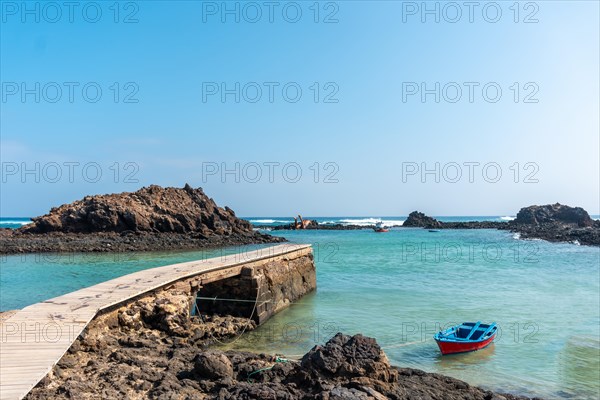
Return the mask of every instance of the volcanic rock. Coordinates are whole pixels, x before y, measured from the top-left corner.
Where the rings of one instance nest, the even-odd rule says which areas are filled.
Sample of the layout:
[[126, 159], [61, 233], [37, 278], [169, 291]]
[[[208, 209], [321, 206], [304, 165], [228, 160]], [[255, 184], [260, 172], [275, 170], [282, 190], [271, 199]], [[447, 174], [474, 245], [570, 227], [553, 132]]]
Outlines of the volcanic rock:
[[15, 230], [3, 230], [0, 234], [0, 254], [39, 252], [116, 252], [194, 249], [229, 246], [243, 244], [281, 242], [286, 240], [254, 231], [250, 222], [238, 218], [230, 207], [221, 208], [199, 188], [195, 189], [186, 184], [182, 189], [152, 185], [133, 192], [106, 195], [88, 196], [75, 202], [51, 209], [48, 214], [32, 219], [32, 223]]
[[579, 227], [593, 227], [594, 221], [584, 209], [580, 207], [572, 207], [555, 203], [557, 204], [539, 206], [537, 205], [521, 208], [516, 217], [511, 223], [511, 225], [516, 225], [523, 224], [540, 226], [538, 225], [558, 223], [565, 225], [571, 225]]
[[426, 215], [423, 213], [416, 211], [412, 211], [404, 222], [402, 226], [405, 227], [413, 227], [434, 228], [438, 228], [442, 226], [442, 223], [434, 218]]
[[165, 189], [155, 184], [132, 193], [128, 192], [116, 194], [89, 196], [75, 202], [51, 209], [48, 214], [31, 219], [34, 222], [18, 229], [22, 233], [36, 233], [59, 232], [65, 233], [134, 232], [183, 233], [200, 233], [206, 235], [225, 235], [235, 233], [249, 233], [253, 229], [249, 222], [236, 217], [234, 212], [227, 207], [221, 208], [199, 188], [194, 189], [187, 184], [183, 189], [169, 187]]

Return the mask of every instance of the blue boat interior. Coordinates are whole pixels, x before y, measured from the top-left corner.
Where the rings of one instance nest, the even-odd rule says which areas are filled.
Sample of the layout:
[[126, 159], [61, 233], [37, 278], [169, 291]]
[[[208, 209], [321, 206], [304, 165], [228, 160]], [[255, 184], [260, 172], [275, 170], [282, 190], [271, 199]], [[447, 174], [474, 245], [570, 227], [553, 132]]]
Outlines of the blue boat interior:
[[433, 337], [437, 340], [452, 341], [471, 341], [473, 342], [486, 340], [496, 333], [497, 329], [496, 323], [488, 324], [483, 324], [479, 322], [466, 322], [438, 333]]

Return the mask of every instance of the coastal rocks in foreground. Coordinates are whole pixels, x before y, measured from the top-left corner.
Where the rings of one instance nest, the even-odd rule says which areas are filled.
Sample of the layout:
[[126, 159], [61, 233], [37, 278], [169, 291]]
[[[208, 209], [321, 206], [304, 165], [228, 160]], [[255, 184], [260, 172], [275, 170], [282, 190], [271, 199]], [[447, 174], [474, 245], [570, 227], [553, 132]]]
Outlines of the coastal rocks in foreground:
[[[125, 304], [106, 310], [92, 321], [45, 378], [27, 395], [26, 399], [302, 399], [451, 399], [523, 399], [510, 395], [502, 395], [471, 386], [464, 382], [445, 376], [391, 366], [385, 354], [375, 340], [361, 335], [347, 336], [339, 333], [322, 346], [315, 346], [299, 360], [286, 359], [285, 355], [276, 356], [239, 351], [221, 351], [208, 346], [225, 342], [257, 327], [253, 318], [207, 313], [206, 307], [200, 307], [201, 314], [189, 315], [196, 294], [207, 288], [200, 277], [192, 277], [156, 290]], [[265, 276], [271, 292], [281, 290], [283, 283], [275, 275]], [[301, 277], [297, 285], [299, 291], [311, 289]], [[302, 266], [291, 263], [290, 267], [302, 274]], [[263, 266], [256, 266], [255, 276], [261, 276]], [[275, 297], [273, 302], [285, 307], [285, 302]], [[307, 255], [296, 259], [305, 263]], [[296, 295], [287, 293], [288, 298], [293, 299]]]
[[32, 223], [15, 230], [1, 230], [0, 235], [0, 253], [50, 252], [89, 251], [99, 252], [138, 251], [188, 249], [256, 243], [280, 242], [284, 240], [254, 231], [250, 222], [238, 218], [230, 207], [221, 208], [199, 188], [195, 189], [186, 184], [184, 188], [164, 188], [154, 185], [129, 193], [89, 196], [69, 204], [54, 208], [46, 215], [34, 218]]
[[[27, 395], [26, 399], [116, 398], [143, 399], [328, 399], [465, 399], [483, 400], [524, 399], [513, 395], [502, 395], [471, 386], [457, 379], [413, 369], [392, 367], [376, 340], [361, 335], [349, 336], [338, 333], [323, 346], [315, 346], [299, 361], [263, 354], [235, 351], [222, 351], [206, 348], [206, 336], [171, 337], [161, 330], [116, 328], [96, 325], [78, 340], [47, 376]], [[244, 329], [242, 321], [216, 317], [218, 322], [229, 324], [231, 336]], [[214, 335], [214, 318], [202, 332]]]

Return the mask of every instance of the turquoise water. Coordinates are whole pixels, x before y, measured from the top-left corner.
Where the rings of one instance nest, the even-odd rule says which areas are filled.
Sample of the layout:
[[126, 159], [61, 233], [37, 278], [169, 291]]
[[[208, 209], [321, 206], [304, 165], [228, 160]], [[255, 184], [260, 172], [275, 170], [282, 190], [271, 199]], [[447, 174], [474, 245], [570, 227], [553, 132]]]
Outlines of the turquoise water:
[[0, 228], [8, 228], [15, 229], [27, 224], [31, 222], [31, 218], [17, 217], [0, 217]]
[[0, 255], [0, 311], [17, 309], [121, 276], [141, 270], [188, 261], [199, 260], [263, 248], [269, 245], [252, 245], [235, 247], [197, 251], [137, 253], [118, 253], [112, 254], [92, 253], [34, 254], [12, 255]]
[[[349, 231], [280, 231], [274, 232], [296, 242], [313, 244], [318, 277], [318, 290], [274, 317], [257, 330], [235, 340], [229, 347], [298, 356], [340, 331], [350, 334], [359, 333], [376, 337], [394, 364], [447, 374], [490, 389], [554, 398], [598, 398], [600, 366], [600, 248], [517, 239], [509, 232], [490, 230], [451, 230], [432, 233], [422, 229], [398, 228], [384, 234], [377, 234], [369, 230]], [[0, 265], [0, 310], [14, 309], [128, 273], [151, 267], [238, 252], [242, 248], [230, 248], [225, 250], [107, 255], [51, 255], [3, 256]], [[431, 337], [439, 329], [459, 322], [472, 320], [496, 321], [502, 328], [493, 346], [475, 353], [441, 357]]]
[[[515, 240], [511, 233], [493, 230], [461, 230], [432, 233], [419, 229], [400, 228], [383, 235], [368, 231], [287, 231], [282, 235], [293, 241], [313, 243], [318, 271], [318, 291], [277, 315], [256, 331], [248, 334], [227, 347], [299, 356], [315, 344], [325, 342], [334, 332], [359, 333], [376, 337], [394, 364], [450, 375], [484, 387], [510, 392], [556, 398], [599, 398], [600, 348], [600, 249], [569, 244], [552, 244], [547, 242]], [[502, 328], [495, 345], [475, 353], [441, 357], [431, 336], [438, 330], [459, 322], [476, 320], [496, 321]]]

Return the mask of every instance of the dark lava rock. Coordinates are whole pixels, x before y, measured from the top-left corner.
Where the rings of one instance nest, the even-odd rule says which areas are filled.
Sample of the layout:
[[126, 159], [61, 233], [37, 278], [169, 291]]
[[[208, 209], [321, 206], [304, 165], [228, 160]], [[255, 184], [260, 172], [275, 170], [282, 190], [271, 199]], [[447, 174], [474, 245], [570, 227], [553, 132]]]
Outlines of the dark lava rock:
[[[320, 224], [316, 221], [312, 221], [312, 223], [307, 226], [304, 230], [354, 230], [371, 229], [375, 226], [370, 226], [347, 224]], [[257, 229], [274, 230], [272, 231], [285, 230], [295, 230], [293, 224], [285, 224], [287, 225], [267, 226], [256, 226]]]
[[113, 329], [97, 326], [78, 339], [79, 347], [71, 349], [47, 377], [27, 395], [26, 399], [106, 398], [189, 399], [320, 399], [324, 400], [341, 399], [437, 399], [512, 400], [525, 398], [507, 394], [501, 395], [475, 387], [457, 379], [418, 370], [393, 367], [375, 340], [361, 335], [349, 336], [339, 333], [322, 346], [316, 346], [305, 355], [300, 362], [272, 356], [239, 351], [206, 350], [199, 343], [188, 340], [170, 341], [164, 332], [142, 329], [137, 331]]
[[416, 211], [412, 211], [404, 222], [402, 226], [405, 227], [412, 227], [435, 228], [440, 228], [442, 225], [442, 223], [434, 218], [426, 215], [423, 213]]
[[234, 212], [227, 207], [221, 208], [199, 188], [195, 189], [186, 184], [183, 189], [173, 188], [164, 188], [154, 185], [129, 193], [89, 196], [75, 202], [51, 209], [49, 214], [31, 219], [34, 222], [16, 230], [23, 233], [37, 233], [60, 232], [67, 233], [132, 232], [187, 233], [198, 232], [208, 236], [252, 232], [252, 227], [249, 222], [236, 217]]
[[195, 189], [186, 184], [182, 189], [152, 185], [131, 193], [90, 196], [72, 203], [51, 209], [48, 214], [34, 218], [32, 223], [15, 230], [3, 230], [0, 234], [0, 254], [40, 252], [120, 252], [195, 249], [246, 244], [281, 242], [286, 240], [255, 231], [249, 222], [238, 218], [230, 207], [221, 208], [199, 188]]
[[431, 229], [491, 229], [508, 230], [519, 233], [522, 239], [542, 239], [553, 242], [568, 242], [586, 245], [600, 246], [600, 221], [594, 221], [585, 210], [580, 207], [571, 207], [557, 203], [552, 205], [537, 206], [537, 205], [526, 207], [521, 209], [514, 220], [509, 222], [491, 221], [447, 222], [442, 222], [417, 211], [411, 213], [402, 226], [407, 227], [421, 227]]
[[567, 242], [578, 243], [584, 245], [600, 246], [600, 221], [594, 221], [584, 209], [580, 207], [571, 207], [557, 203], [556, 204], [540, 206], [535, 205], [523, 208], [519, 212], [516, 219], [510, 222], [508, 226], [511, 231], [519, 233], [522, 239], [542, 239], [553, 242]]
[[540, 225], [552, 223], [556, 223], [572, 225], [579, 227], [590, 227], [594, 225], [594, 221], [584, 209], [580, 207], [572, 207], [555, 203], [557, 204], [539, 206], [535, 205], [522, 208], [518, 213], [515, 220], [511, 221], [511, 225], [518, 225], [522, 224], [531, 225]]
[[348, 378], [367, 376], [378, 379], [392, 382], [398, 379], [395, 373], [389, 374], [389, 361], [375, 339], [359, 335], [351, 337], [338, 333], [323, 346], [315, 346], [302, 358], [301, 363], [302, 368], [309, 371], [317, 376], [334, 376]]

